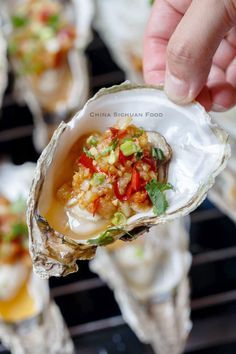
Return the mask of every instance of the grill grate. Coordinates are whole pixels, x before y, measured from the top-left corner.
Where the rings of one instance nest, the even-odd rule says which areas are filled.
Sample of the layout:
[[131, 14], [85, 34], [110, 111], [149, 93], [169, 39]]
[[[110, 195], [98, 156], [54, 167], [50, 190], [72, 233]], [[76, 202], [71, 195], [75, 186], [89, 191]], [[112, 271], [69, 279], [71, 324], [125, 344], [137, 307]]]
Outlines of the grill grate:
[[[192, 286], [192, 319], [194, 325], [187, 344], [186, 353], [199, 354], [231, 354], [236, 352], [236, 256], [236, 225], [207, 201], [191, 215], [190, 247], [193, 254], [193, 264], [190, 274], [190, 278]], [[140, 343], [136, 337], [124, 322], [117, 304], [112, 293], [104, 283], [94, 274], [89, 271], [88, 264], [85, 260], [80, 266], [80, 271], [65, 278], [54, 278], [50, 279], [51, 294], [55, 299], [61, 310], [69, 327], [79, 354], [116, 354], [120, 353], [129, 354], [152, 354], [151, 348]], [[0, 146], [1, 156], [10, 156], [15, 164], [19, 164], [28, 161], [36, 161], [38, 156], [33, 146], [32, 139], [33, 124], [31, 115], [27, 107], [17, 104], [14, 100], [12, 94], [12, 75], [10, 75], [11, 80], [4, 99], [0, 122]], [[125, 78], [124, 74], [112, 60], [108, 51], [99, 37], [95, 32], [93, 41], [87, 50], [90, 72], [91, 95], [102, 87], [121, 83]], [[8, 353], [1, 345], [0, 353]]]

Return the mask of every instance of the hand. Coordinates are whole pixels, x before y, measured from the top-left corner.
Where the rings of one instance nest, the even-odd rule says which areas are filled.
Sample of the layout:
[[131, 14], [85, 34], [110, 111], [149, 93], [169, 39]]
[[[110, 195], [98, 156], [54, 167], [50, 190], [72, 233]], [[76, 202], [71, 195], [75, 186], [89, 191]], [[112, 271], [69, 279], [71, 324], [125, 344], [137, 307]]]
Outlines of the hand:
[[228, 109], [236, 104], [236, 26], [236, 0], [155, 0], [151, 16], [146, 31], [144, 43], [144, 73], [145, 81], [150, 84], [157, 84], [164, 83], [165, 90], [170, 99], [180, 104], [187, 104], [196, 98], [208, 110], [223, 111]]

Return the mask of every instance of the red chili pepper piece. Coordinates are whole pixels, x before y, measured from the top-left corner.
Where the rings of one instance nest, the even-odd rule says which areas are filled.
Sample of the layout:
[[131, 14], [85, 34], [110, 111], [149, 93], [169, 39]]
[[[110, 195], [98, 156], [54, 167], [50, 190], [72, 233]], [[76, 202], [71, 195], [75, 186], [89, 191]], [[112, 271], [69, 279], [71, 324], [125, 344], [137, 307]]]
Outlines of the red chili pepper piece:
[[127, 134], [127, 130], [125, 129], [121, 130], [118, 132], [118, 135], [119, 139], [123, 139]]
[[52, 15], [50, 10], [48, 9], [44, 9], [40, 12], [39, 16], [41, 21], [45, 23], [46, 22], [47, 22], [51, 15]]
[[119, 190], [118, 183], [116, 180], [114, 183], [114, 192], [117, 199], [121, 201], [128, 201], [131, 196], [133, 192], [135, 192], [139, 191], [141, 186], [140, 181], [140, 175], [138, 171], [134, 169], [132, 173], [132, 177], [130, 182], [127, 186], [125, 193], [122, 195]]
[[132, 191], [136, 192], [139, 191], [140, 187], [140, 176], [139, 172], [135, 169], [133, 169], [131, 182], [132, 190]]
[[124, 166], [127, 160], [128, 160], [126, 156], [123, 154], [121, 150], [119, 150], [119, 155], [118, 159], [119, 157], [119, 162]]
[[93, 216], [95, 216], [95, 214], [97, 211], [99, 207], [100, 203], [100, 197], [99, 197], [95, 199], [93, 203], [93, 207], [92, 212], [93, 212]]
[[112, 134], [112, 138], [114, 138], [118, 135], [119, 129], [112, 127], [110, 128], [109, 128]]
[[93, 165], [93, 159], [89, 157], [83, 152], [80, 157], [79, 160], [79, 161], [84, 167], [88, 168], [93, 172], [97, 172], [97, 168]]
[[118, 183], [116, 180], [113, 185], [114, 189], [114, 192], [117, 199], [121, 201], [124, 201], [128, 200], [130, 196], [132, 191], [131, 183], [131, 181], [128, 185], [124, 194], [120, 194]]
[[143, 162], [146, 163], [151, 167], [152, 171], [156, 172], [157, 168], [156, 164], [156, 160], [153, 159], [149, 157], [144, 156], [142, 159]]

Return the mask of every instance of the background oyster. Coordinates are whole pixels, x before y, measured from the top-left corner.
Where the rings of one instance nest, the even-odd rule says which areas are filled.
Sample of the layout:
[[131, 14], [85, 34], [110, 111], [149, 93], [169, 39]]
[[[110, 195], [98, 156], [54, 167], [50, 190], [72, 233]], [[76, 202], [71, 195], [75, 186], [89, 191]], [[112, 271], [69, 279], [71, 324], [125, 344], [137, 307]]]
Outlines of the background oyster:
[[177, 354], [182, 353], [191, 325], [189, 318], [190, 309], [188, 301], [189, 289], [187, 276], [191, 261], [191, 257], [188, 251], [188, 234], [184, 219], [179, 219], [170, 223], [153, 227], [148, 234], [142, 236], [134, 242], [110, 246], [99, 249], [94, 260], [90, 262], [90, 266], [114, 291], [124, 318], [142, 341], [151, 344], [156, 353], [163, 354]]

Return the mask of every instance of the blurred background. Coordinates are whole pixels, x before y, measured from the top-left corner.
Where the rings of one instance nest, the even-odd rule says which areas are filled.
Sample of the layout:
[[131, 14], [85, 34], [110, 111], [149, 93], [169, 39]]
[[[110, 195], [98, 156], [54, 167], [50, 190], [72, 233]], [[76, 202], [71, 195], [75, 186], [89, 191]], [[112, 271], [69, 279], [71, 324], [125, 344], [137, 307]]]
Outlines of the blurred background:
[[[123, 0], [25, 1], [7, 1], [1, 0], [0, 81], [2, 96], [0, 120], [0, 159], [2, 164], [13, 164], [19, 166], [27, 162], [35, 163], [56, 127], [62, 119], [69, 120], [75, 111], [81, 108], [88, 98], [102, 88], [121, 83], [127, 79], [142, 83], [142, 40], [144, 27], [151, 9], [151, 3], [147, 0]], [[226, 173], [218, 178], [216, 185], [202, 205], [190, 215], [190, 221], [184, 221], [187, 235], [185, 241], [192, 255], [192, 263], [189, 271], [190, 297], [187, 296], [185, 310], [188, 309], [188, 298], [191, 309], [192, 328], [186, 342], [184, 353], [199, 354], [232, 354], [236, 352], [236, 176], [235, 150], [233, 148], [233, 157]], [[91, 271], [87, 260], [79, 263], [79, 272], [63, 278], [51, 278], [49, 282], [50, 296], [59, 308], [68, 329], [67, 342], [70, 334], [77, 354], [145, 354], [160, 353], [175, 354], [169, 347], [160, 348], [151, 342], [142, 344], [142, 336], [128, 325], [127, 314], [123, 317], [119, 306], [110, 287], [95, 272]], [[4, 344], [0, 344], [0, 353], [8, 354], [7, 346], [15, 353], [50, 353], [49, 349], [42, 350], [38, 340], [36, 349], [17, 351], [18, 342], [13, 345], [9, 342], [9, 337], [21, 336], [21, 331], [16, 330], [19, 319], [10, 319], [11, 326], [0, 331], [0, 336]], [[236, 140], [236, 110], [232, 109], [227, 115], [223, 125], [231, 134], [231, 142], [233, 147]], [[39, 12], [43, 17], [40, 29], [35, 19], [35, 28], [27, 28], [28, 16], [36, 17]], [[0, 167], [0, 184], [2, 172], [10, 174], [12, 186], [3, 188], [12, 188], [18, 178], [17, 172]], [[0, 301], [0, 326], [4, 326], [10, 320], [5, 318], [1, 308], [5, 301]], [[167, 338], [171, 332], [171, 328], [160, 329], [157, 325], [156, 331]], [[55, 349], [54, 353], [73, 353], [73, 348], [62, 351]], [[179, 284], [175, 284], [171, 290], [171, 296], [175, 296]], [[40, 31], [39, 39], [32, 38], [30, 32]], [[44, 48], [45, 54], [40, 58], [42, 41], [47, 42]], [[165, 303], [170, 297], [159, 297], [157, 303]], [[186, 320], [186, 336], [190, 329], [190, 321]], [[59, 8], [51, 8], [51, 3], [59, 3]], [[33, 324], [23, 325], [23, 332]], [[0, 270], [4, 265], [4, 261], [0, 261]], [[22, 3], [27, 3], [27, 7], [22, 9]], [[63, 321], [60, 314], [56, 321]], [[145, 306], [137, 300], [136, 305]], [[216, 120], [224, 119], [216, 115]], [[0, 227], [0, 237], [4, 236]], [[46, 62], [46, 53], [50, 58]], [[29, 66], [37, 62], [38, 66]], [[0, 188], [0, 195], [5, 194]], [[157, 314], [156, 321], [161, 321]], [[174, 312], [172, 320], [176, 321]], [[26, 12], [31, 8], [32, 13]], [[98, 268], [91, 266], [98, 272]]]

